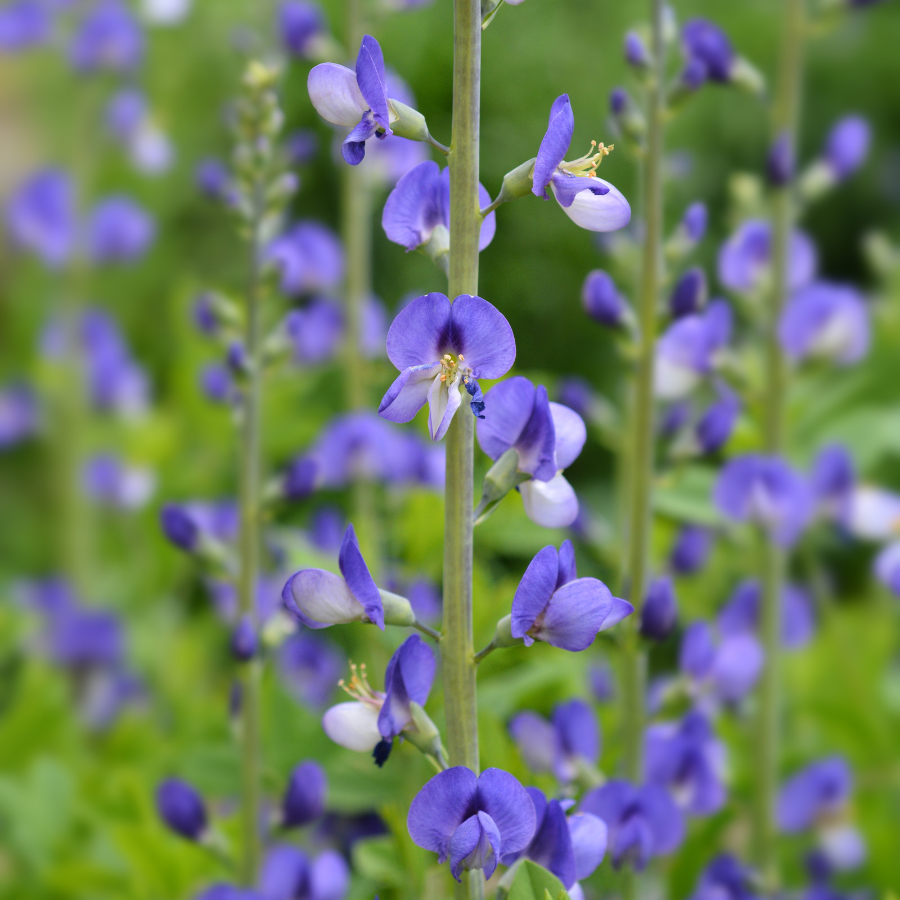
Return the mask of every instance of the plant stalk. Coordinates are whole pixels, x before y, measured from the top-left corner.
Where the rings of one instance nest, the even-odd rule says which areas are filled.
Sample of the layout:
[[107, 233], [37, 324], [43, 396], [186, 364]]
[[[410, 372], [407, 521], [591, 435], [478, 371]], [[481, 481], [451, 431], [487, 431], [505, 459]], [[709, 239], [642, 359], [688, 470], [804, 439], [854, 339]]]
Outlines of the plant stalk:
[[[765, 652], [765, 663], [760, 684], [759, 717], [757, 728], [756, 777], [756, 804], [754, 812], [754, 854], [766, 891], [771, 894], [779, 887], [775, 851], [775, 808], [778, 786], [778, 760], [780, 748], [781, 688], [781, 638], [782, 600], [786, 563], [785, 552], [767, 537], [763, 547], [763, 600], [761, 618], [761, 634]], [[785, 412], [788, 383], [788, 370], [778, 337], [778, 324], [788, 293], [790, 240], [796, 214], [793, 184], [775, 189], [772, 200], [772, 282], [765, 327], [765, 373], [763, 425], [765, 450], [768, 454], [782, 454], [785, 447]], [[781, 57], [772, 118], [772, 141], [786, 135], [791, 147], [795, 146], [801, 92], [804, 19], [804, 0], [785, 0]]]
[[[464, 402], [454, 417], [446, 437], [446, 460], [443, 637], [441, 643], [447, 736], [450, 766], [464, 765], [479, 773], [476, 679], [472, 626], [472, 575], [474, 484], [474, 419]], [[478, 293], [479, 240], [481, 224], [478, 193], [479, 171], [481, 44], [481, 0], [454, 0], [453, 124], [450, 157], [450, 228], [449, 297]], [[467, 872], [455, 889], [456, 900], [483, 900], [485, 885], [482, 870]]]

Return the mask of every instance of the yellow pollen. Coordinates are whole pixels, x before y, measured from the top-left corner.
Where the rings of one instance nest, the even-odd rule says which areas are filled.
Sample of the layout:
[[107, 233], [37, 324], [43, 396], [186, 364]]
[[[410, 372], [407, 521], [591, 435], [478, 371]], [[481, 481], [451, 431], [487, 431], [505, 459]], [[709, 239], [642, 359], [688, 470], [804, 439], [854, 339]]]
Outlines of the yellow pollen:
[[460, 361], [464, 361], [464, 357], [463, 354], [460, 353], [458, 358], [459, 358]]
[[443, 382], [441, 383], [446, 382], [446, 373], [442, 373], [440, 376], [440, 381]]

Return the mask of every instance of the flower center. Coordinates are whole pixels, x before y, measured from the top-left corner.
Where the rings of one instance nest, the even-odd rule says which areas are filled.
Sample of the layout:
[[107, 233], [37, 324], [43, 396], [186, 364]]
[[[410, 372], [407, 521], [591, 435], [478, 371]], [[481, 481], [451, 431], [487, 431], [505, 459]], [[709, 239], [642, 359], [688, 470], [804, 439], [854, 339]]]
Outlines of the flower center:
[[456, 357], [449, 353], [445, 353], [443, 357], [439, 360], [441, 368], [439, 378], [442, 383], [452, 383], [457, 382], [461, 379], [464, 384], [468, 384], [469, 377], [471, 376], [471, 370], [465, 361], [464, 357], [461, 353]]
[[344, 679], [339, 680], [338, 685], [349, 695], [356, 700], [370, 706], [379, 711], [384, 703], [384, 696], [374, 691], [367, 681], [366, 664], [357, 665], [350, 662], [351, 677], [348, 684]]
[[559, 165], [560, 169], [572, 175], [587, 177], [596, 177], [596, 169], [607, 155], [614, 149], [614, 145], [605, 146], [603, 142], [598, 143], [592, 140], [591, 149], [587, 154], [575, 160], [564, 162]]

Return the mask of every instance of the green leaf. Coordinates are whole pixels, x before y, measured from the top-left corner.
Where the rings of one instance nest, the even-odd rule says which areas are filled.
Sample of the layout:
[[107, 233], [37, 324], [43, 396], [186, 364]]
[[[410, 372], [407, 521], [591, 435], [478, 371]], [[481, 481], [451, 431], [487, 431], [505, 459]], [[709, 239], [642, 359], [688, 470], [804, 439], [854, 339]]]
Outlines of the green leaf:
[[558, 878], [550, 872], [530, 860], [524, 860], [520, 865], [510, 889], [508, 900], [552, 900], [567, 897], [564, 887]]
[[382, 836], [359, 841], [353, 846], [352, 858], [354, 871], [380, 885], [397, 888], [402, 887], [406, 877], [402, 863], [397, 850], [396, 842], [393, 836]]

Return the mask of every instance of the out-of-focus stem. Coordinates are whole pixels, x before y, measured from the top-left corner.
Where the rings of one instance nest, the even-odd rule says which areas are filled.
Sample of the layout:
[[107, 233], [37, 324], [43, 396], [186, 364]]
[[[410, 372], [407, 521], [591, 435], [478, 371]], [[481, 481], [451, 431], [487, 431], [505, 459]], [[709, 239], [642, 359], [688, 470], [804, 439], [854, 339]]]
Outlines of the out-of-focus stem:
[[[445, 539], [444, 544], [444, 623], [441, 643], [449, 762], [479, 771], [476, 682], [476, 665], [473, 658], [472, 601], [474, 419], [464, 402], [454, 417], [446, 437]], [[478, 192], [479, 170], [481, 43], [481, 0], [454, 0], [453, 132], [449, 157], [450, 177], [450, 223], [449, 295], [451, 300], [461, 294], [478, 294], [480, 218]], [[455, 890], [456, 900], [483, 900], [485, 885], [483, 873], [479, 870], [465, 873]]]
[[[759, 720], [756, 731], [757, 737], [754, 825], [754, 855], [767, 891], [774, 892], [779, 885], [775, 853], [775, 806], [778, 783], [778, 759], [780, 743], [781, 610], [786, 561], [784, 551], [768, 538], [763, 547], [763, 597], [761, 631], [765, 654], [765, 663], [760, 684]], [[785, 406], [788, 376], [786, 362], [778, 337], [778, 323], [788, 292], [790, 240], [795, 216], [793, 184], [775, 189], [772, 200], [772, 282], [765, 327], [765, 375], [763, 424], [765, 449], [768, 454], [782, 454], [785, 444]], [[785, 0], [781, 57], [773, 111], [772, 131], [773, 141], [785, 137], [791, 147], [795, 146], [801, 87], [804, 20], [804, 0]]]

